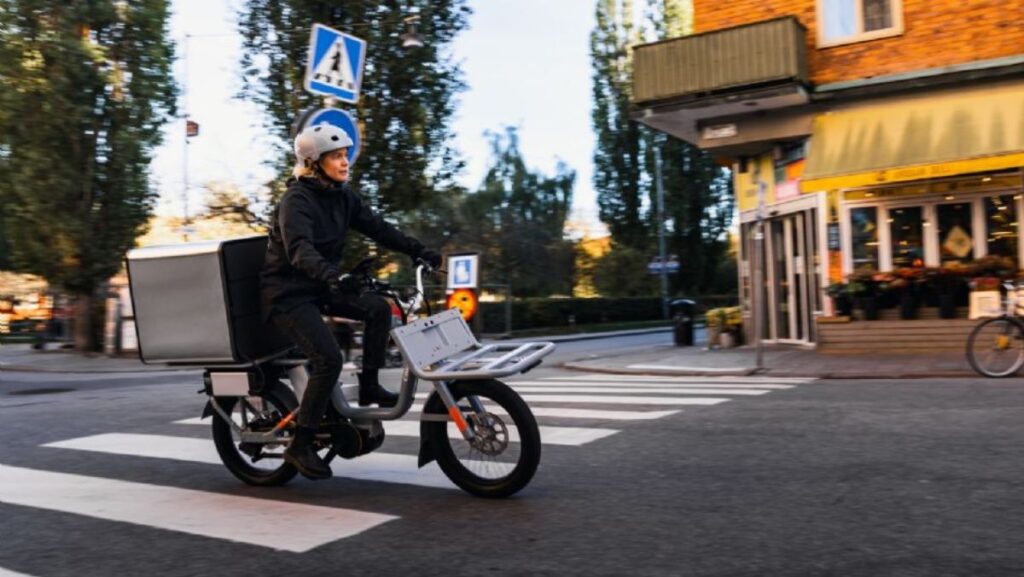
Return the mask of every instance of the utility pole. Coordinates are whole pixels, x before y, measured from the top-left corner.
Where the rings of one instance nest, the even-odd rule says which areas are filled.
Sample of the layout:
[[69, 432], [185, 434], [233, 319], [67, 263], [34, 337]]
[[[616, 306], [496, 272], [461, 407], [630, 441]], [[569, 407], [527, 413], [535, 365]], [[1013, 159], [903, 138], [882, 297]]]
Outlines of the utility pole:
[[656, 143], [654, 152], [655, 156], [655, 172], [657, 204], [658, 236], [660, 266], [659, 271], [663, 318], [669, 319], [667, 270], [664, 215], [664, 198], [661, 149], [660, 145]]
[[754, 334], [756, 355], [755, 356], [755, 370], [760, 371], [764, 368], [762, 333], [765, 305], [763, 296], [764, 292], [764, 222], [766, 184], [758, 178], [757, 183], [758, 204], [756, 212], [756, 219], [754, 237], [754, 252], [751, 262], [751, 268], [753, 295]]
[[188, 172], [189, 162], [188, 163], [189, 125], [190, 120], [188, 109], [188, 52], [191, 35], [186, 34], [182, 52], [183, 64], [182, 94], [183, 106], [183, 112], [185, 128], [183, 136], [184, 140], [183, 153], [183, 189], [182, 193], [183, 203], [183, 221], [182, 232], [185, 243], [189, 241], [189, 237], [190, 217], [189, 212], [189, 176]]

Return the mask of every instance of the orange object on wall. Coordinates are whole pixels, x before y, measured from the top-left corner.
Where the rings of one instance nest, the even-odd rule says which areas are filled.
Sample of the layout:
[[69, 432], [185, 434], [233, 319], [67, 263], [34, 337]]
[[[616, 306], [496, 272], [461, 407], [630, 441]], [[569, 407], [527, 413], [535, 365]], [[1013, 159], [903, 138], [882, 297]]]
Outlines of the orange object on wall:
[[478, 300], [474, 291], [470, 289], [457, 289], [448, 296], [447, 303], [447, 308], [459, 308], [462, 318], [468, 322], [472, 319], [476, 312], [478, 307]]

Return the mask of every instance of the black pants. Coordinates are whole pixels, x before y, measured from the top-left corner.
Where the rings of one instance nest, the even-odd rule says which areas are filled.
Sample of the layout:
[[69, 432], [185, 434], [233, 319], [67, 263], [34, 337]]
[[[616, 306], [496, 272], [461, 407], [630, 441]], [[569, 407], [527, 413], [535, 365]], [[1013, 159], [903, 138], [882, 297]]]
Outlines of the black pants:
[[322, 306], [312, 303], [303, 304], [283, 313], [274, 314], [272, 320], [299, 348], [310, 361], [311, 372], [307, 388], [301, 401], [297, 421], [300, 426], [315, 427], [319, 424], [327, 408], [330, 397], [343, 367], [344, 359], [337, 342], [322, 315], [347, 317], [364, 322], [363, 351], [363, 369], [378, 369], [384, 366], [388, 334], [391, 327], [391, 311], [389, 302], [379, 295], [367, 293], [360, 296], [352, 295], [331, 295], [329, 302]]

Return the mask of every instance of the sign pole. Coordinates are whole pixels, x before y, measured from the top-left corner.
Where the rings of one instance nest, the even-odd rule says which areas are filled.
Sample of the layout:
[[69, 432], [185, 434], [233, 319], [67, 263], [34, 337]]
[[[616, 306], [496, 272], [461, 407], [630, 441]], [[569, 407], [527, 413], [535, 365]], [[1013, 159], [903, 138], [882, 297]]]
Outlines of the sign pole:
[[763, 218], [765, 210], [765, 183], [759, 180], [757, 184], [758, 192], [758, 205], [756, 215], [756, 221], [754, 237], [753, 279], [754, 295], [753, 301], [754, 307], [754, 333], [756, 354], [755, 359], [755, 370], [760, 371], [764, 368], [762, 330], [765, 305], [764, 300], [764, 225]]
[[669, 319], [668, 293], [666, 249], [664, 223], [664, 197], [662, 169], [661, 147], [655, 144], [655, 162], [657, 205], [659, 256], [660, 260], [659, 273], [663, 318]]

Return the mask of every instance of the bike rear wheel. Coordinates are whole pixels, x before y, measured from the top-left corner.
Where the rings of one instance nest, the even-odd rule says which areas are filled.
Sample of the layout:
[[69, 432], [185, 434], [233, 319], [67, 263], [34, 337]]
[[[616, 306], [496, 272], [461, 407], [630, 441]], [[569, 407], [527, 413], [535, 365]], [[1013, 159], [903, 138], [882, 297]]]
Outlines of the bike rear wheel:
[[[454, 381], [449, 387], [463, 417], [479, 433], [472, 442], [465, 440], [453, 421], [425, 423], [427, 440], [433, 445], [440, 468], [459, 487], [476, 496], [492, 498], [507, 497], [519, 491], [528, 484], [536, 472], [541, 457], [541, 441], [536, 419], [524, 401], [508, 386], [496, 380]], [[443, 413], [444, 409], [441, 405], [436, 412]]]
[[[277, 486], [285, 484], [295, 476], [297, 471], [293, 466], [285, 462], [281, 455], [292, 437], [282, 437], [282, 443], [266, 444], [244, 443], [235, 429], [219, 414], [214, 411], [212, 427], [213, 440], [221, 460], [231, 473], [245, 483], [256, 486]], [[211, 399], [243, 429], [252, 432], [268, 432], [285, 416], [298, 405], [292, 391], [276, 388], [259, 394], [243, 397], [220, 397]]]
[[1024, 327], [1014, 320], [1006, 316], [988, 319], [977, 325], [968, 337], [967, 348], [967, 356], [969, 363], [978, 373], [987, 377], [999, 378], [1013, 376], [1024, 364]]

